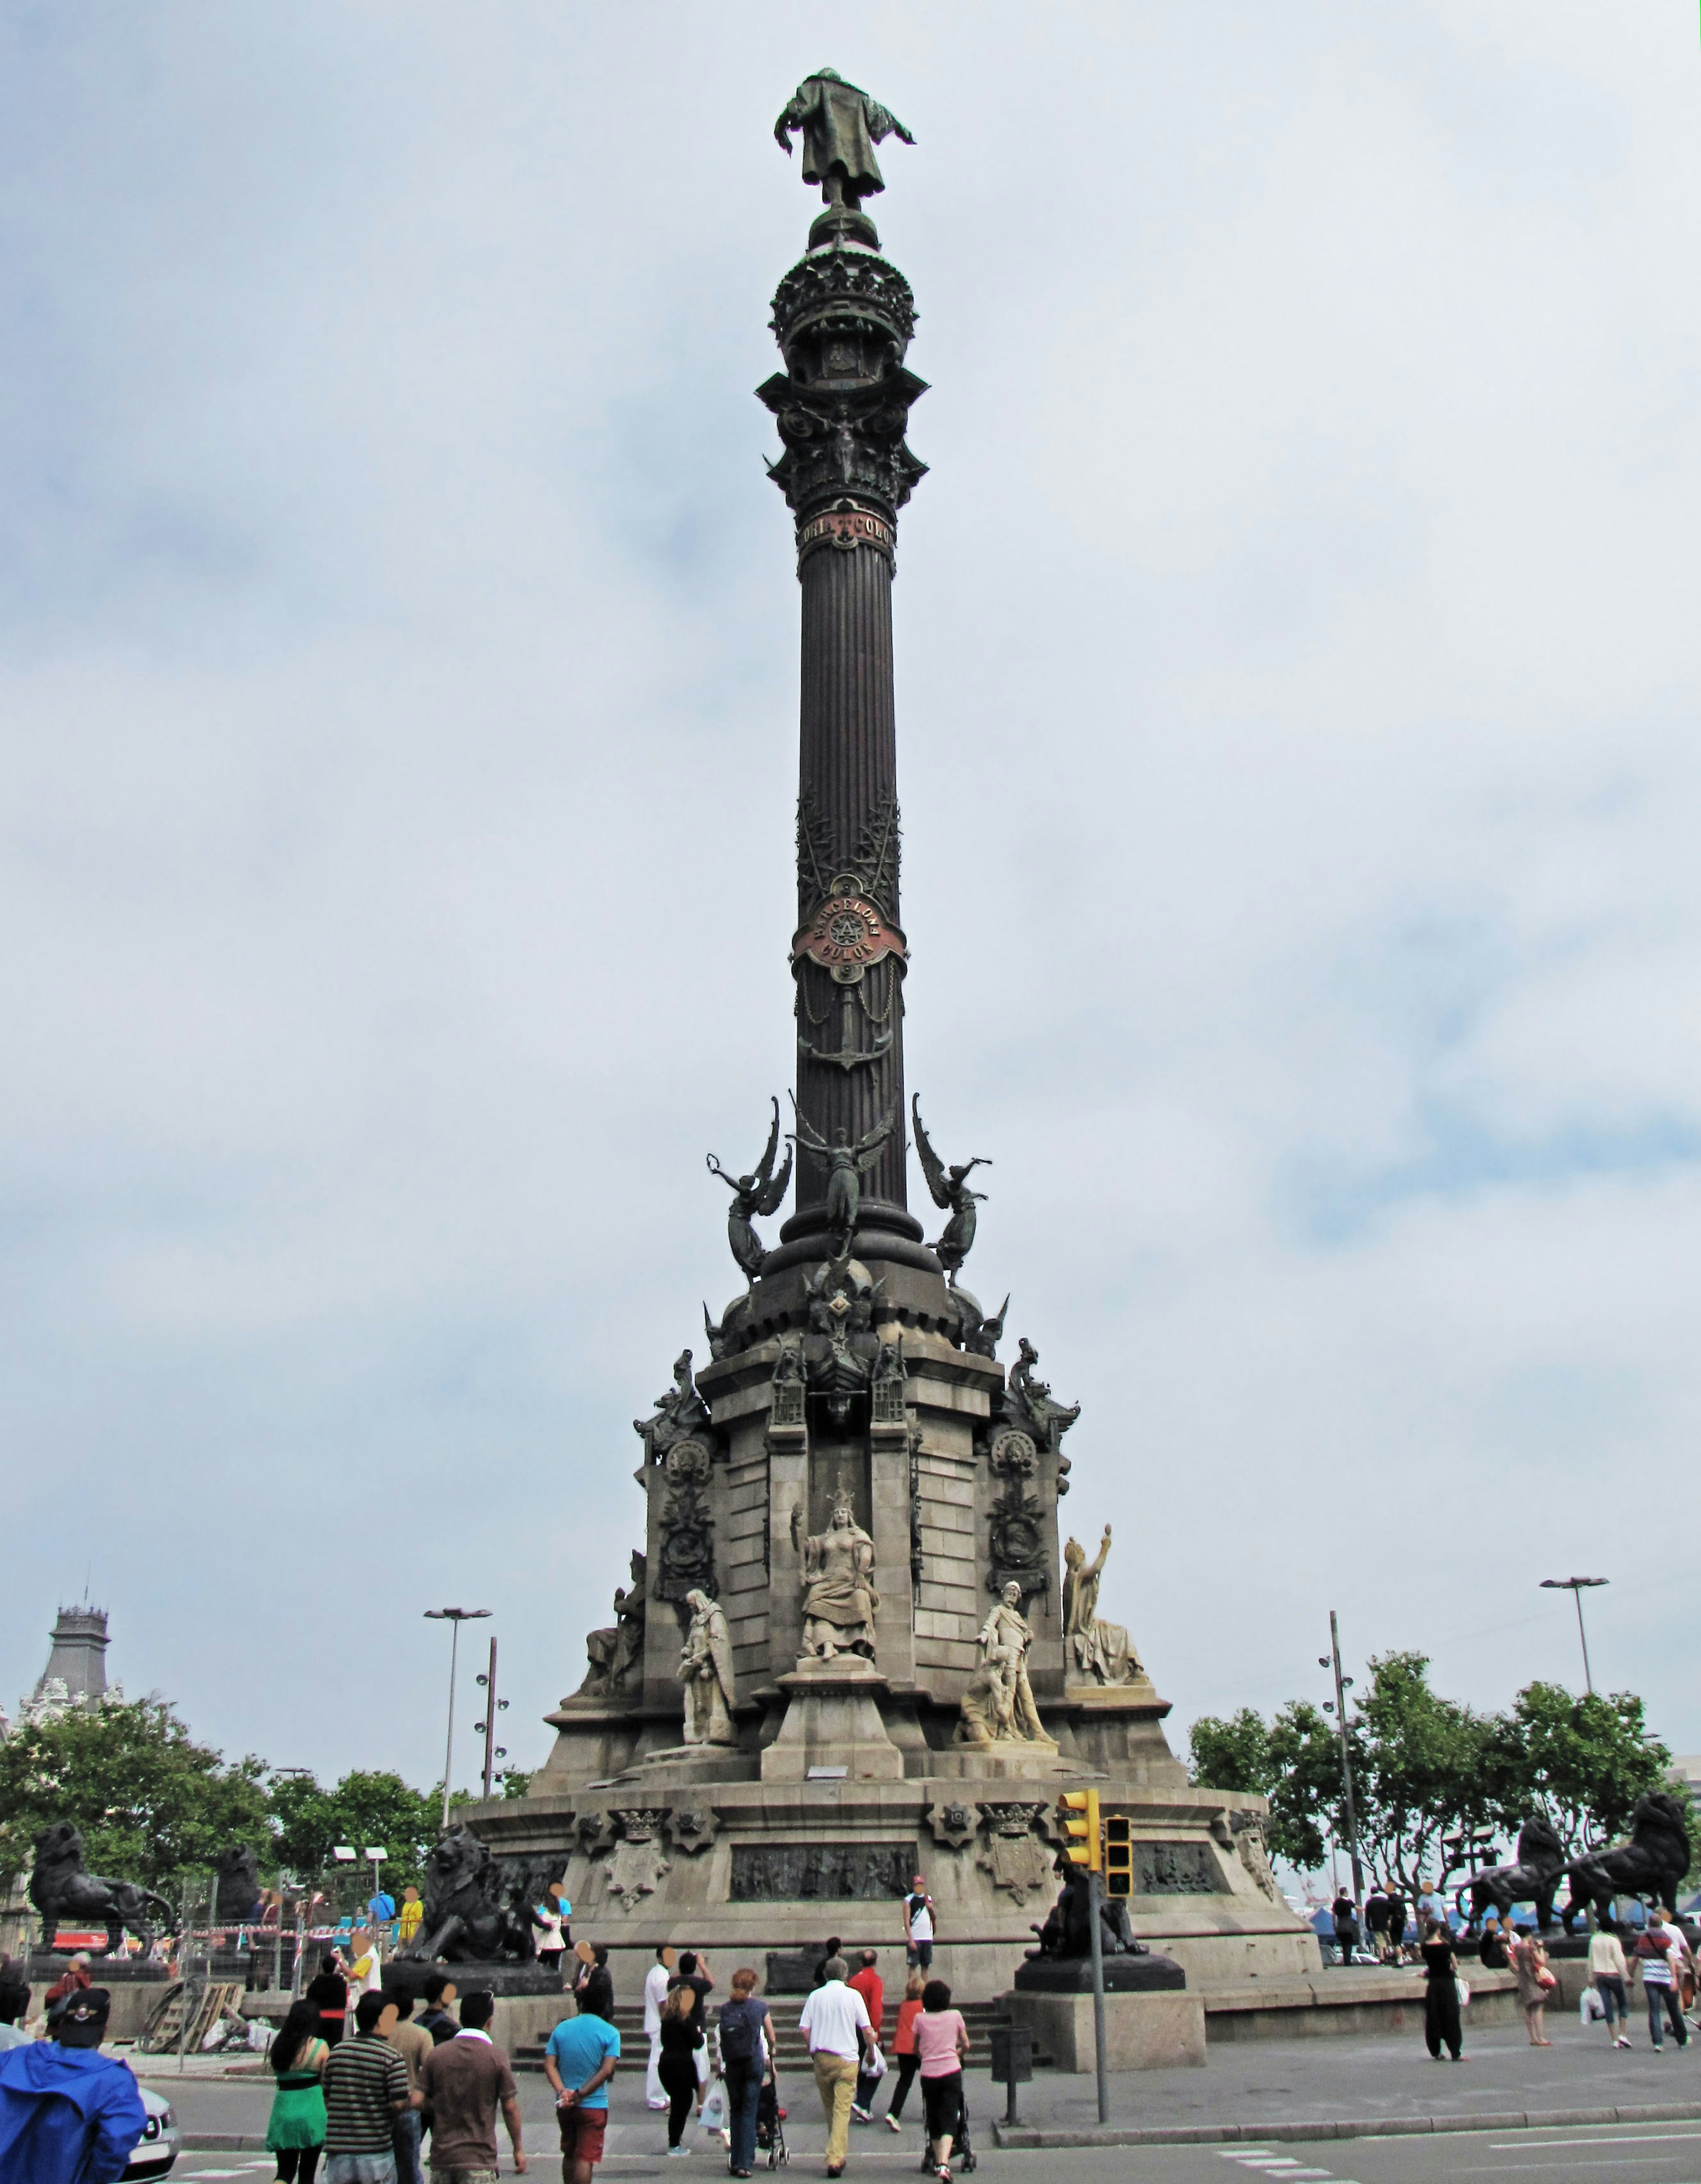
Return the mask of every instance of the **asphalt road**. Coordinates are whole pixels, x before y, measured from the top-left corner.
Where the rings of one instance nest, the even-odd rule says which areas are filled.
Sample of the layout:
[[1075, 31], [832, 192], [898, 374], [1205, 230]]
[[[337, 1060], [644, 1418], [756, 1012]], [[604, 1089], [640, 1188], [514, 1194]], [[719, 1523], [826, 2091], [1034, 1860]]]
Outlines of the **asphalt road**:
[[[1431, 2114], [1459, 2116], [1701, 2101], [1701, 2040], [1656, 2058], [1640, 2025], [1632, 2051], [1613, 2050], [1600, 2034], [1562, 2016], [1551, 2021], [1554, 2047], [1531, 2050], [1518, 2027], [1490, 2027], [1469, 2042], [1465, 2065], [1434, 2064], [1413, 2039], [1275, 2041], [1211, 2048], [1205, 2069], [1120, 2075], [1112, 2081], [1113, 2116], [1122, 2124], [1179, 2128], [1237, 2125], [1243, 2135], [1231, 2144], [999, 2150], [990, 2122], [1004, 2103], [981, 2067], [967, 2081], [977, 2151], [989, 2184], [999, 2173], [1054, 2184], [1186, 2184], [1204, 2178], [1227, 2184], [1237, 2171], [1316, 2184], [1408, 2184], [1408, 2180], [1577, 2177], [1581, 2184], [1604, 2184], [1607, 2170], [1621, 2170], [1627, 2184], [1701, 2184], [1701, 2120], [1375, 2137], [1381, 2125]], [[262, 2138], [271, 2098], [266, 2079], [178, 2078], [170, 2066], [142, 2076], [175, 2104], [186, 2131]], [[688, 2164], [664, 2159], [665, 2124], [639, 2106], [641, 2080], [618, 2083], [608, 2140], [607, 2183], [687, 2174]], [[917, 2116], [899, 2137], [877, 2125], [852, 2131], [849, 2184], [860, 2170], [892, 2183], [918, 2175], [921, 2145]], [[1066, 2127], [1093, 2121], [1093, 2080], [1043, 2072], [1022, 2093], [1023, 2111], [1032, 2123]], [[824, 2131], [812, 2084], [800, 2071], [782, 2079], [793, 2171], [807, 2180], [821, 2175]], [[553, 2180], [559, 2173], [550, 2092], [539, 2074], [519, 2078], [530, 2174]], [[177, 2177], [270, 2180], [270, 2158], [259, 2152], [185, 2153]], [[1371, 2135], [1309, 2143], [1250, 2137], [1251, 2132], [1334, 2120]], [[705, 2180], [725, 2176], [725, 2154], [717, 2140], [695, 2142], [689, 2167]]]
[[[1431, 2180], [1576, 2179], [1592, 2184], [1615, 2173], [1631, 2184], [1701, 2184], [1701, 2124], [1465, 2134], [1438, 2138], [1363, 2139], [1310, 2147], [1281, 2142], [1261, 2147], [1072, 2149], [1033, 2153], [987, 2151], [980, 2166], [986, 2177], [1032, 2176], [1038, 2166], [1049, 2184], [1229, 2184], [1238, 2176], [1255, 2176], [1296, 2184], [1431, 2184]], [[636, 2123], [611, 2128], [607, 2172], [611, 2181], [682, 2176], [687, 2165], [659, 2157], [662, 2135]], [[859, 2170], [892, 2179], [917, 2174], [919, 2137], [873, 2146], [859, 2132], [847, 2175], [851, 2184]], [[269, 2155], [188, 2153], [180, 2159], [175, 2176], [199, 2179], [267, 2181], [273, 2172]], [[820, 2174], [819, 2129], [793, 2133], [792, 2169], [806, 2179]], [[689, 2166], [701, 2178], [724, 2176], [724, 2155], [717, 2143], [698, 2146]], [[539, 2133], [530, 2174], [553, 2181], [559, 2173], [558, 2161]]]

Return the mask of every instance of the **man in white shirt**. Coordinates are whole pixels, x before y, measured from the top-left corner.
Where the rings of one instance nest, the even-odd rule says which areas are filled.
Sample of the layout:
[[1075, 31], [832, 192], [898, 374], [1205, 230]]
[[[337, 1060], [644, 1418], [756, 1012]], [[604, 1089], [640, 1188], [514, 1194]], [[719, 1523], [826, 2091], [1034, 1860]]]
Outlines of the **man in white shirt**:
[[903, 1901], [903, 1923], [907, 1965], [909, 1970], [928, 1970], [931, 1967], [934, 1937], [933, 1901], [926, 1892], [925, 1877], [918, 1874], [913, 1877], [911, 1892]]
[[646, 2086], [647, 2108], [655, 2110], [666, 2110], [670, 2105], [669, 2098], [661, 2083], [658, 2070], [661, 2053], [660, 2012], [669, 1988], [670, 1972], [668, 1961], [672, 1951], [663, 1946], [656, 1949], [656, 1961], [647, 1974], [643, 1991], [643, 2027], [650, 2042]]
[[825, 1983], [809, 1995], [799, 2020], [799, 2030], [807, 2035], [817, 2088], [827, 2123], [826, 2173], [831, 2179], [842, 2176], [846, 2162], [851, 2107], [862, 2050], [874, 2043], [867, 2008], [861, 1995], [846, 1984], [849, 1967], [842, 1957], [834, 1957], [825, 1965]]

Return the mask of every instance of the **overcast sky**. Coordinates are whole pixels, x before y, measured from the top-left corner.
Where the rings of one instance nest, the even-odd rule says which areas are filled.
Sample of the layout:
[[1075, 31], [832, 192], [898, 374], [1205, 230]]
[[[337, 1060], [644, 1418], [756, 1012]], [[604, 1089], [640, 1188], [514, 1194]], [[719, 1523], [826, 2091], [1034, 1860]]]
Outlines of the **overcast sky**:
[[208, 1739], [284, 1764], [441, 1772], [447, 1602], [497, 1608], [514, 1763], [535, 1765], [642, 1525], [632, 1419], [738, 1283], [705, 1150], [748, 1166], [789, 1075], [798, 588], [758, 383], [776, 367], [767, 308], [813, 209], [770, 131], [798, 78], [831, 63], [904, 118], [876, 216], [919, 296], [912, 446], [932, 468], [903, 517], [895, 599], [912, 1084], [948, 1155], [994, 1156], [970, 1279], [1081, 1412], [1065, 1529], [1116, 1528], [1104, 1593], [1185, 1726], [1201, 1713], [1321, 1695], [1331, 1607], [1350, 1656], [1420, 1647], [1446, 1690], [1497, 1707], [1533, 1677], [1581, 1681], [1572, 1606], [1538, 1580], [1586, 1573], [1597, 1680], [1639, 1691], [1676, 1750], [1701, 1750], [1693, 1481], [1701, 1414], [1700, 161], [1693, 14], [1548, 0], [926, 5], [795, 5], [39, 4], [0, 10], [0, 1420], [7, 1483], [0, 1698], [35, 1681], [56, 1603], [92, 1590], [127, 1689], [164, 1691]]

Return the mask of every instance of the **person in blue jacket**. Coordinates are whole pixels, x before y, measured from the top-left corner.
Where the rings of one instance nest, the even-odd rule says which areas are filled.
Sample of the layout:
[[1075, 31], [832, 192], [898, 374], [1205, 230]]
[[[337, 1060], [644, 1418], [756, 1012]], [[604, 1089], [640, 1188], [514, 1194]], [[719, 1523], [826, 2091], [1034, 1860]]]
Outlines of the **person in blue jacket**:
[[126, 2064], [98, 2053], [111, 2012], [108, 1992], [93, 1986], [72, 1994], [55, 2025], [53, 2037], [0, 2050], [0, 2177], [36, 2184], [117, 2184], [145, 2128], [146, 2114], [137, 2083]]

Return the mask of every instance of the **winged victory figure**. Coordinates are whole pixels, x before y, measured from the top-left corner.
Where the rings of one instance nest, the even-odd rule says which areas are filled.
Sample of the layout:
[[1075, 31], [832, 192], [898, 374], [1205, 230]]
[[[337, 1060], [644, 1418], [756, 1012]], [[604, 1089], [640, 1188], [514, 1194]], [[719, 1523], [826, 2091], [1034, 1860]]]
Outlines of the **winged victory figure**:
[[931, 1247], [951, 1277], [953, 1284], [975, 1240], [977, 1219], [976, 1207], [987, 1195], [968, 1189], [966, 1179], [975, 1166], [992, 1164], [985, 1156], [976, 1156], [965, 1163], [947, 1166], [937, 1155], [921, 1123], [918, 1098], [912, 1102], [916, 1146], [934, 1204], [951, 1215], [938, 1240]]
[[871, 1170], [895, 1124], [895, 1111], [890, 1112], [853, 1145], [844, 1127], [836, 1128], [832, 1144], [822, 1138], [797, 1109], [792, 1098], [798, 1128], [792, 1139], [825, 1162], [829, 1169], [826, 1197], [827, 1222], [840, 1239], [839, 1256], [849, 1252], [859, 1210], [862, 1180]]
[[777, 1100], [774, 1100], [772, 1126], [762, 1158], [753, 1173], [736, 1177], [725, 1172], [713, 1152], [705, 1156], [708, 1167], [728, 1185], [733, 1195], [729, 1208], [728, 1236], [732, 1255], [747, 1278], [753, 1281], [762, 1273], [766, 1252], [753, 1225], [753, 1216], [770, 1217], [781, 1204], [791, 1178], [793, 1157], [789, 1147], [779, 1173], [775, 1174], [775, 1162], [780, 1141], [780, 1120]]

